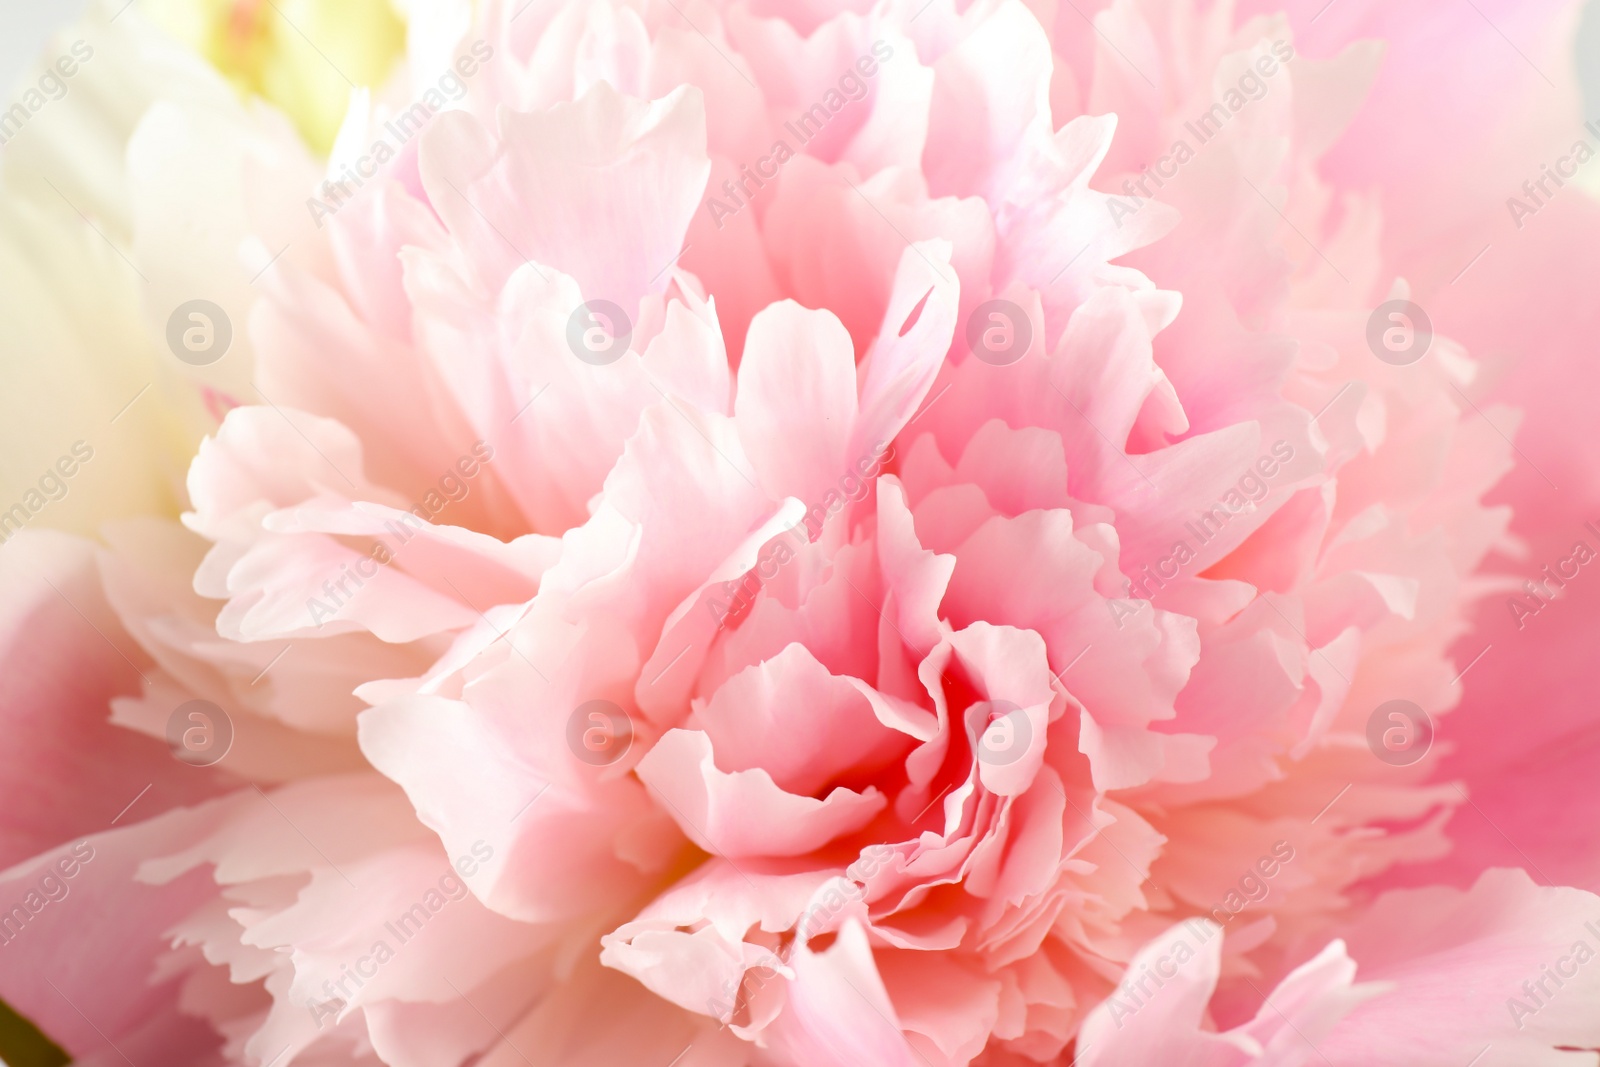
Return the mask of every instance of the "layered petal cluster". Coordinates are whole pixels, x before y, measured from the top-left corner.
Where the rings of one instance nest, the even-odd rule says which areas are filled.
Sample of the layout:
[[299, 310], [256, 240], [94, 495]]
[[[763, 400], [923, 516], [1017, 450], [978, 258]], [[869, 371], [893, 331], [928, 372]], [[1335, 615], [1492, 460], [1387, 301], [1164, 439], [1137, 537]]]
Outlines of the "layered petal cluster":
[[[74, 861], [79, 896], [42, 909], [5, 948], [58, 990], [0, 975], [0, 994], [81, 1056], [105, 1038], [177, 1062], [364, 1064], [983, 1065], [1568, 1064], [1600, 1043], [1600, 970], [1559, 964], [1599, 937], [1600, 898], [1478, 863], [1470, 886], [1389, 888], [1453, 847], [1444, 827], [1465, 799], [1426, 744], [1469, 684], [1455, 658], [1489, 553], [1514, 549], [1508, 508], [1484, 503], [1514, 449], [1468, 397], [1479, 363], [1442, 334], [1410, 363], [1372, 339], [1373, 305], [1411, 297], [1386, 248], [1381, 196], [1325, 178], [1324, 163], [1377, 72], [1381, 50], [1363, 42], [1313, 60], [1287, 18], [1177, 0], [1120, 0], [1090, 17], [1069, 2], [488, 1], [415, 103], [358, 93], [298, 224], [282, 223], [284, 158], [240, 150], [229, 224], [248, 256], [293, 233], [241, 296], [249, 369], [209, 392], [216, 424], [188, 468], [183, 517], [111, 523], [99, 544], [28, 531], [2, 561], [55, 579], [1, 604], [7, 662], [44, 661], [5, 678], [5, 704], [108, 706], [118, 731], [78, 743], [73, 765], [135, 787], [162, 740], [185, 756], [191, 711], [228, 738], [221, 761], [155, 772], [164, 791], [126, 824], [39, 814], [0, 883], [13, 896]], [[96, 919], [119, 970], [98, 979], [77, 950], [88, 895], [119, 902]], [[92, 672], [64, 678], [70, 611], [102, 635]], [[172, 108], [164, 131], [184, 143], [190, 113]]]

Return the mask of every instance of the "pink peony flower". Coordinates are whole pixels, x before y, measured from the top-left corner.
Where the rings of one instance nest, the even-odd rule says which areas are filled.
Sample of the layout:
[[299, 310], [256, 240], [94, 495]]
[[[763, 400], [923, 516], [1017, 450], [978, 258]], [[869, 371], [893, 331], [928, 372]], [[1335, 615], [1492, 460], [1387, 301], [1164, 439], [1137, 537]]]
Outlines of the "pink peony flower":
[[[357, 95], [320, 186], [292, 186], [293, 152], [239, 151], [222, 229], [283, 250], [231, 310], [254, 364], [214, 395], [221, 418], [189, 467], [183, 520], [137, 517], [104, 525], [100, 542], [29, 529], [4, 549], [2, 709], [16, 729], [0, 895], [0, 995], [83, 1062], [763, 1065], [1516, 1065], [1594, 1062], [1600, 909], [1590, 863], [1558, 883], [1461, 822], [1479, 783], [1525, 782], [1488, 752], [1510, 720], [1506, 667], [1470, 664], [1474, 621], [1519, 542], [1494, 488], [1519, 460], [1508, 411], [1483, 391], [1478, 345], [1504, 324], [1451, 304], [1429, 257], [1456, 220], [1409, 177], [1377, 185], [1382, 48], [1353, 38], [1370, 18], [1406, 51], [1432, 28], [1352, 4], [1317, 43], [1315, 20], [1158, 0], [1081, 11], [1069, 3], [629, 4], [488, 2], [440, 77], [417, 70], [418, 103]], [[1451, 757], [1453, 711], [1481, 677], [1496, 697]], [[193, 143], [179, 107], [142, 144]], [[1520, 472], [1510, 478], [1516, 510], [1550, 524]], [[1426, 116], [1433, 88], [1388, 90]], [[1499, 37], [1467, 13], [1464, 49]]]

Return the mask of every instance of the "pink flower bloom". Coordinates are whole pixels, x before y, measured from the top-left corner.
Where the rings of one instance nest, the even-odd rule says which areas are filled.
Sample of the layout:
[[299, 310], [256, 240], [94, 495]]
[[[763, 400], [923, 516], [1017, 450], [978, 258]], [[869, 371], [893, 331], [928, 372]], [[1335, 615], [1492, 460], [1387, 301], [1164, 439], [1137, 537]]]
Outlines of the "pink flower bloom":
[[[491, 2], [453, 54], [459, 108], [357, 102], [298, 230], [280, 221], [282, 165], [244, 158], [233, 214], [288, 251], [261, 274], [247, 327], [256, 395], [236, 395], [189, 468], [183, 522], [134, 518], [106, 526], [103, 543], [27, 531], [0, 561], [18, 574], [0, 605], [5, 715], [16, 727], [0, 905], [21, 900], [0, 994], [77, 1056], [246, 1064], [1127, 1065], [1563, 1064], [1600, 1043], [1600, 911], [1591, 862], [1563, 865], [1564, 887], [1462, 821], [1473, 790], [1527, 781], [1493, 754], [1515, 693], [1504, 666], [1459, 655], [1523, 521], [1558, 545], [1525, 472], [1509, 478], [1515, 511], [1491, 495], [1518, 460], [1507, 410], [1479, 382], [1502, 319], [1451, 302], [1426, 255], [1453, 217], [1410, 177], [1372, 187], [1387, 134], [1363, 95], [1389, 78], [1367, 22], [1414, 52], [1433, 24], [1350, 5], [1325, 32], [1284, 15], [1123, 0], [1093, 14], [1048, 2], [635, 5]], [[1425, 117], [1432, 87], [1388, 89]], [[1500, 706], [1459, 702], [1481, 679]], [[1467, 21], [1468, 55], [1496, 31]], [[1530, 274], [1558, 266], [1530, 242]]]

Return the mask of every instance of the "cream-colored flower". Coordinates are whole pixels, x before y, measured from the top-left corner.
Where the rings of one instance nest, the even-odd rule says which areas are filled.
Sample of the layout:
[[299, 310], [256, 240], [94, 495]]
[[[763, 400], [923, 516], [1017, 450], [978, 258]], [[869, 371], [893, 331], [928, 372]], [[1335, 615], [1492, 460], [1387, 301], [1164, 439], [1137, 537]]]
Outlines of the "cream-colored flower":
[[[410, 99], [409, 72], [437, 66], [440, 43], [460, 34], [471, 6], [463, 0], [99, 0], [85, 17], [56, 36], [26, 76], [0, 100], [0, 429], [0, 541], [29, 525], [93, 533], [108, 519], [141, 514], [175, 515], [182, 507], [182, 476], [199, 441], [234, 403], [267, 401], [254, 390], [248, 318], [269, 268], [293, 262], [311, 246], [305, 202], [324, 176], [322, 162], [353, 100]], [[271, 188], [246, 212], [246, 183]], [[190, 342], [227, 346], [213, 355], [180, 349]], [[216, 310], [194, 319], [196, 300]]]
[[158, 98], [227, 102], [227, 88], [202, 64], [129, 12], [114, 22], [115, 9], [106, 4], [57, 36], [0, 105], [0, 136], [5, 140], [0, 196], [0, 371], [6, 383], [0, 394], [0, 538], [8, 539], [24, 526], [47, 526], [88, 533], [108, 518], [131, 514], [176, 513], [182, 472], [205, 423], [200, 394], [161, 356], [144, 307], [152, 266], [139, 263], [133, 244], [136, 214], [129, 181], [128, 146], [143, 115]]
[[264, 98], [283, 110], [318, 152], [328, 151], [343, 120], [352, 88], [380, 86], [405, 49], [406, 27], [390, 0], [149, 0], [143, 8], [151, 18], [208, 59], [239, 89]]

